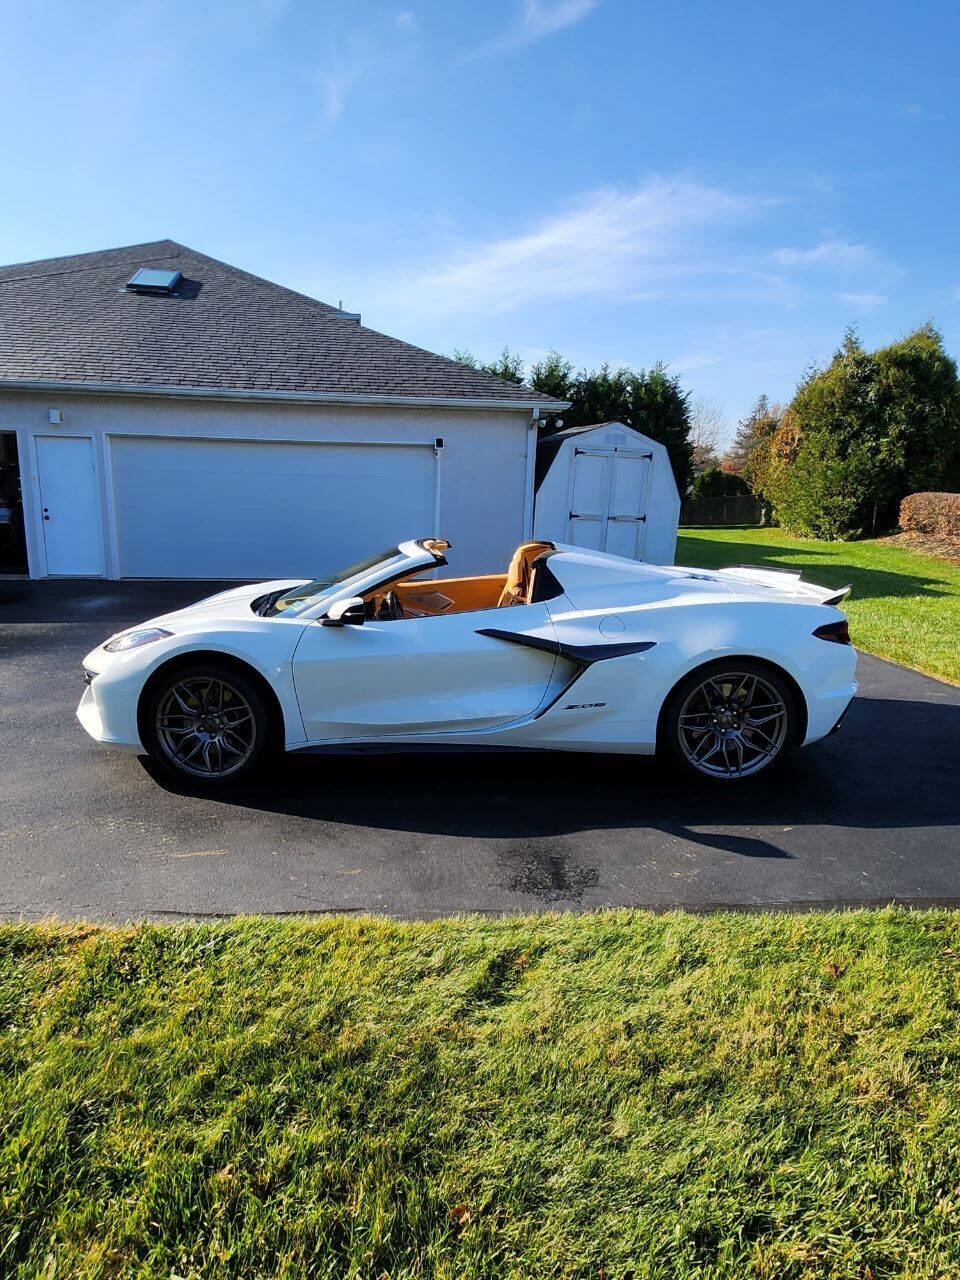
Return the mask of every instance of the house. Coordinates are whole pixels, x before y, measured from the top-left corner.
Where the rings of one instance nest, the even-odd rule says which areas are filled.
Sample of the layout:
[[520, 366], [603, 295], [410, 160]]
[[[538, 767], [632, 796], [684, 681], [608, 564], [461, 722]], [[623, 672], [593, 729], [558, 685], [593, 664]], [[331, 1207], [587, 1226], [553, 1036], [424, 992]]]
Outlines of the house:
[[541, 412], [566, 407], [558, 401], [374, 331], [351, 314], [167, 240], [0, 268], [0, 457], [19, 466], [27, 567], [31, 576], [229, 579], [318, 576], [411, 537], [442, 535], [456, 547], [456, 567], [466, 573], [502, 570], [515, 546], [531, 534], [537, 421]]
[[534, 533], [537, 538], [568, 543], [657, 564], [674, 563], [680, 507], [680, 499], [668, 453], [664, 445], [624, 424], [613, 422], [566, 429], [540, 440], [537, 453]]

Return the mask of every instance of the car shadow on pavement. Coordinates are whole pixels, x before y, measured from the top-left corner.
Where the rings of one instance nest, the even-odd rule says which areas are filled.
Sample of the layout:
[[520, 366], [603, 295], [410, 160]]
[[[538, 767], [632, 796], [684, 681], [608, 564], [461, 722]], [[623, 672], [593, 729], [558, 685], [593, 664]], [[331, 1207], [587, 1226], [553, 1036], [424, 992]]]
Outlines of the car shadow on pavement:
[[[792, 755], [772, 775], [728, 785], [688, 778], [666, 764], [646, 757], [542, 752], [525, 753], [487, 752], [287, 755], [257, 779], [226, 789], [169, 783], [145, 760], [144, 767], [165, 790], [295, 819], [454, 837], [528, 839], [607, 829], [648, 829], [747, 857], [789, 858], [773, 841], [777, 827], [876, 828], [960, 826], [960, 705], [864, 697], [855, 701], [840, 733]], [[763, 836], [739, 833], [735, 829], [763, 830]]]

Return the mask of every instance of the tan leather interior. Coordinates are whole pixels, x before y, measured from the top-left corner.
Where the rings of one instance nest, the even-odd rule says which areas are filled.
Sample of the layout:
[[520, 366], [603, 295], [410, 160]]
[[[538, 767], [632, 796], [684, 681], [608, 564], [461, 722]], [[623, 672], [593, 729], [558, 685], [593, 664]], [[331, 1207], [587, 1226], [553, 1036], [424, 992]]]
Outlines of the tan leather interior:
[[370, 593], [366, 598], [376, 618], [390, 594], [405, 618], [425, 617], [511, 606], [528, 602], [535, 572], [532, 564], [540, 554], [553, 549], [553, 544], [539, 541], [522, 544], [514, 553], [507, 573], [469, 577], [439, 579], [412, 577]]
[[411, 579], [394, 585], [394, 592], [404, 609], [422, 616], [446, 613], [473, 611], [496, 607], [506, 579], [504, 574], [473, 577], [442, 579]]
[[506, 580], [498, 603], [498, 607], [527, 603], [533, 579], [533, 561], [542, 553], [552, 549], [552, 544], [540, 541], [521, 544], [514, 553], [506, 576]]

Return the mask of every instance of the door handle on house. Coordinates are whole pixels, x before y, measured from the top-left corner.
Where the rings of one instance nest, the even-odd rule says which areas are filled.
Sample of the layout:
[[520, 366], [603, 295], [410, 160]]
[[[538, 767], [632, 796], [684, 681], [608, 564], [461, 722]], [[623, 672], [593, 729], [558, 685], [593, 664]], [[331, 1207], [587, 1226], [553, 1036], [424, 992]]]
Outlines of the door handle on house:
[[43, 513], [42, 517], [45, 521], [50, 519], [47, 506], [42, 509]]

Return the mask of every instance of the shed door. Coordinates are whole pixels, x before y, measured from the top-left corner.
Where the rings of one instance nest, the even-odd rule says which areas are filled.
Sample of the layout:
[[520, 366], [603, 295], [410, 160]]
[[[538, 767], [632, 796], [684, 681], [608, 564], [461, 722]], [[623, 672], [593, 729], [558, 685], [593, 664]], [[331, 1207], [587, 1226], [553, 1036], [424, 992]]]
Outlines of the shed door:
[[371, 445], [113, 436], [110, 449], [119, 577], [225, 578], [312, 577], [318, 564], [349, 563], [400, 541], [435, 534], [434, 500], [436, 457], [432, 445]]
[[653, 454], [613, 447], [604, 449], [577, 448], [574, 452], [567, 531], [567, 540], [574, 545], [632, 558], [642, 557], [646, 520], [645, 512]]
[[652, 457], [651, 453], [629, 452], [616, 449], [613, 456], [612, 486], [606, 524], [606, 544], [604, 548], [609, 553], [631, 558], [642, 558], [646, 527], [646, 507]]
[[603, 551], [606, 534], [606, 520], [609, 503], [610, 475], [612, 456], [608, 450], [576, 448], [574, 452], [567, 534], [567, 539], [572, 545]]

